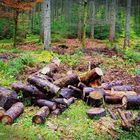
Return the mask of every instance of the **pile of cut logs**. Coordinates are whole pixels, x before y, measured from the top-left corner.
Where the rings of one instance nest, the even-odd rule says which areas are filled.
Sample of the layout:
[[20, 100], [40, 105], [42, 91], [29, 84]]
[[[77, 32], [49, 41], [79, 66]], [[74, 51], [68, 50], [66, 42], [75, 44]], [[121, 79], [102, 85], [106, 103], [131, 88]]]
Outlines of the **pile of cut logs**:
[[[133, 91], [132, 86], [128, 85], [123, 85], [122, 81], [114, 81], [101, 84], [103, 74], [102, 70], [98, 67], [81, 74], [77, 74], [71, 71], [66, 74], [65, 76], [58, 79], [54, 78], [54, 75], [59, 72], [60, 60], [55, 58], [52, 62], [42, 69], [28, 77], [26, 85], [21, 82], [11, 84], [12, 90], [4, 88], [5, 87], [0, 87], [0, 122], [7, 124], [12, 124], [17, 117], [24, 111], [24, 106], [22, 102], [18, 98], [18, 94], [22, 94], [23, 98], [30, 98], [32, 102], [32, 105], [39, 106], [40, 108], [36, 114], [32, 118], [32, 122], [37, 124], [44, 123], [49, 114], [52, 113], [56, 115], [60, 114], [68, 108], [75, 100], [80, 99], [86, 102], [92, 108], [86, 112], [89, 118], [102, 117], [106, 115], [107, 111], [113, 119], [116, 119], [115, 112], [114, 114], [113, 109], [117, 109], [118, 114], [122, 120], [122, 125], [125, 130], [132, 130], [132, 124], [129, 120], [131, 113], [125, 112], [121, 109], [140, 109], [140, 95]], [[137, 117], [133, 121], [133, 123], [140, 123], [140, 112]], [[115, 104], [114, 108], [108, 109], [107, 104]], [[115, 105], [119, 103], [121, 105]]]

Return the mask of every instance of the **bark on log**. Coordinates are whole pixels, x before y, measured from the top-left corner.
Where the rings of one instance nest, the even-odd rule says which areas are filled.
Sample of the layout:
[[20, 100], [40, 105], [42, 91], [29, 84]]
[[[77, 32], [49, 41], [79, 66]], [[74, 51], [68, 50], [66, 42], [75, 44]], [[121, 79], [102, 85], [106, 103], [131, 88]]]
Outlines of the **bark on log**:
[[52, 99], [52, 101], [57, 103], [58, 104], [66, 105], [67, 107], [71, 105], [73, 102], [74, 104], [75, 98], [73, 97], [69, 98], [71, 99], [59, 98]]
[[68, 85], [69, 90], [70, 89], [73, 89], [75, 93], [73, 96], [77, 98], [82, 98], [82, 94], [84, 94], [81, 92], [83, 91], [78, 88], [71, 85]]
[[54, 59], [53, 62], [44, 67], [41, 71], [40, 69], [40, 73], [44, 74], [45, 75], [52, 75], [52, 73], [54, 73], [58, 71], [58, 68], [60, 64], [60, 60], [58, 59]]
[[123, 96], [132, 95], [137, 95], [137, 93], [133, 91], [112, 91], [114, 90], [110, 91], [111, 90], [105, 90], [105, 95], [108, 96], [114, 96], [122, 98]]
[[140, 125], [140, 111], [137, 116], [134, 121], [134, 122], [136, 125]]
[[78, 84], [78, 88], [82, 90], [87, 86], [83, 83], [81, 82], [80, 82]]
[[55, 115], [60, 115], [62, 112], [60, 108], [56, 108], [58, 109], [55, 109], [52, 113]]
[[80, 81], [86, 84], [89, 84], [90, 82], [94, 82], [93, 81], [101, 78], [102, 75], [103, 77], [103, 73], [101, 69], [97, 67], [97, 68], [94, 69], [84, 74], [79, 77]]
[[19, 101], [17, 98], [18, 97], [17, 93], [13, 91], [3, 87], [0, 87], [0, 107], [2, 107], [6, 110], [7, 110], [14, 104]]
[[60, 92], [60, 97], [62, 97], [68, 99], [74, 96], [75, 92], [73, 89], [66, 88], [62, 88]]
[[92, 108], [90, 109], [86, 112], [89, 117], [89, 118], [93, 119], [95, 117], [104, 117], [106, 114], [106, 110], [103, 108]]
[[122, 126], [123, 130], [130, 131], [132, 131], [132, 126], [130, 122], [126, 119], [124, 112], [123, 112], [119, 109], [118, 108], [118, 112], [122, 120]]
[[47, 93], [52, 92], [50, 93], [57, 94], [59, 91], [60, 89], [61, 88], [53, 84], [47, 80], [44, 80], [40, 78], [38, 78], [34, 76], [30, 76], [28, 79], [28, 82], [36, 86], [41, 90], [42, 90]]
[[103, 97], [100, 91], [94, 91], [90, 93], [88, 99], [87, 104], [88, 102], [88, 105], [92, 106], [97, 107], [101, 106], [103, 103]]
[[117, 96], [105, 96], [105, 102], [109, 104], [118, 104], [122, 103], [122, 98]]
[[133, 96], [124, 96], [122, 99], [122, 104], [123, 104], [125, 109], [140, 109], [140, 95], [137, 95]]
[[46, 106], [51, 110], [55, 110], [57, 106], [58, 105], [54, 102], [53, 102], [46, 100], [42, 99], [38, 99], [36, 102], [36, 104], [40, 106], [41, 107]]
[[47, 118], [50, 113], [50, 111], [48, 107], [46, 106], [45, 106], [43, 107], [37, 112], [35, 116], [33, 116], [32, 121], [34, 123], [38, 124], [45, 123], [46, 119], [46, 116]]
[[9, 110], [7, 110], [1, 120], [2, 123], [7, 124], [12, 124], [17, 117], [24, 111], [24, 107], [23, 103], [19, 102], [18, 102], [13, 105], [12, 106]]
[[54, 85], [61, 87], [61, 88], [66, 87], [69, 85], [73, 85], [78, 83], [79, 81], [78, 76], [75, 74], [71, 74], [69, 75], [68, 75], [65, 77], [59, 79], [53, 82]]
[[16, 83], [13, 83], [12, 85], [12, 89], [18, 93], [22, 92], [23, 94], [23, 96], [24, 98], [29, 97], [34, 97], [42, 99], [40, 98], [44, 99], [47, 98], [46, 94], [43, 93], [38, 89], [34, 86], [29, 84], [27, 85], [24, 84], [20, 82]]
[[102, 87], [106, 90], [110, 90], [113, 86], [119, 86], [123, 85], [122, 81], [113, 81], [111, 82], [107, 82], [102, 84], [101, 87]]
[[1, 122], [1, 118], [4, 116], [5, 112], [4, 108], [0, 107], [0, 120]]
[[127, 85], [123, 85], [121, 86], [116, 86], [112, 87], [112, 90], [119, 91], [133, 91], [133, 90], [132, 86]]

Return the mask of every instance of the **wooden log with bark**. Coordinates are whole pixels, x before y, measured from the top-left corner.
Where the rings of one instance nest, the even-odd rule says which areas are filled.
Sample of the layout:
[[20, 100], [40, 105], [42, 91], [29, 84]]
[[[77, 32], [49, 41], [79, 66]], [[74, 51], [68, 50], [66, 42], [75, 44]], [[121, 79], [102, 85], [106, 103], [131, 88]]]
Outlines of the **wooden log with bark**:
[[124, 85], [120, 86], [114, 86], [110, 89], [117, 91], [133, 91], [133, 90], [132, 86], [128, 85]]
[[134, 120], [135, 125], [140, 125], [140, 111], [137, 116]]
[[24, 107], [23, 103], [19, 102], [18, 102], [14, 104], [13, 104], [11, 108], [7, 110], [1, 120], [2, 123], [7, 124], [12, 124], [17, 117], [19, 117], [20, 114], [23, 113], [24, 109]]
[[97, 68], [94, 69], [83, 74], [79, 77], [80, 81], [86, 84], [89, 84], [90, 82], [94, 82], [93, 81], [101, 78], [102, 75], [103, 77], [103, 73], [101, 69], [97, 67]]
[[89, 118], [93, 119], [95, 117], [102, 117], [106, 116], [106, 110], [103, 108], [92, 108], [88, 110], [86, 111], [88, 112], [86, 112]]
[[44, 80], [40, 78], [34, 76], [30, 76], [28, 79], [28, 82], [34, 85], [40, 89], [42, 91], [48, 94], [49, 94], [49, 92], [53, 94], [57, 94], [60, 90], [60, 87], [57, 86], [47, 80]]
[[24, 98], [29, 97], [34, 97], [42, 99], [40, 98], [44, 99], [47, 98], [47, 95], [43, 93], [37, 88], [34, 86], [30, 84], [27, 84], [27, 85], [20, 82], [16, 83], [13, 83], [12, 85], [12, 89], [18, 93], [22, 92]]
[[118, 112], [122, 120], [122, 129], [128, 131], [132, 131], [132, 124], [127, 120], [125, 115], [124, 112], [119, 109], [118, 108]]
[[128, 96], [124, 96], [122, 99], [122, 103], [125, 109], [140, 109], [140, 95], [131, 95], [133, 96], [130, 95]]
[[81, 90], [78, 88], [74, 86], [70, 85], [68, 85], [69, 90], [70, 89], [73, 89], [75, 93], [73, 96], [77, 98], [82, 98], [83, 93], [82, 90]]
[[109, 104], [118, 104], [122, 103], [122, 97], [114, 96], [105, 96], [105, 102]]
[[114, 96], [122, 98], [124, 96], [132, 95], [136, 95], [138, 94], [134, 91], [117, 91], [109, 90], [105, 90], [105, 95], [108, 96], [112, 96], [116, 97]]
[[123, 85], [122, 81], [114, 81], [110, 82], [107, 82], [102, 84], [101, 87], [102, 87], [106, 90], [110, 90], [111, 88], [115, 86], [119, 86]]
[[51, 75], [56, 72], [57, 72], [60, 65], [60, 60], [56, 58], [51, 62], [53, 63], [51, 63], [46, 66], [41, 70], [40, 69], [40, 73], [44, 74], [45, 75]]
[[82, 90], [86, 87], [87, 87], [84, 83], [80, 82], [78, 84], [78, 88]]
[[4, 116], [5, 112], [4, 108], [0, 107], [0, 120], [1, 122], [1, 118]]
[[59, 98], [52, 99], [52, 101], [57, 103], [58, 104], [66, 105], [67, 107], [71, 105], [73, 102], [74, 104], [75, 98], [73, 97], [69, 98], [71, 99]]
[[88, 97], [88, 102], [87, 100], [88, 105], [92, 106], [97, 107], [101, 106], [103, 103], [103, 96], [100, 91], [96, 90], [96, 91], [91, 92]]
[[3, 87], [0, 87], [0, 107], [2, 107], [6, 110], [7, 110], [14, 104], [19, 101], [18, 98], [18, 97], [17, 93], [13, 91]]
[[74, 96], [76, 93], [73, 89], [66, 88], [62, 88], [60, 92], [60, 97], [62, 97], [68, 99]]
[[45, 106], [41, 108], [40, 109], [36, 114], [36, 115], [33, 116], [32, 121], [34, 123], [38, 124], [45, 123], [46, 119], [46, 116], [47, 118], [50, 113], [50, 111], [48, 107], [46, 106]]
[[57, 80], [52, 83], [55, 85], [61, 87], [61, 88], [66, 87], [69, 85], [74, 85], [78, 83], [79, 81], [78, 76], [75, 74], [72, 74], [68, 75]]
[[57, 108], [57, 104], [54, 102], [42, 99], [38, 99], [37, 101], [36, 99], [36, 104], [40, 106], [41, 107], [46, 106], [51, 110], [55, 110]]

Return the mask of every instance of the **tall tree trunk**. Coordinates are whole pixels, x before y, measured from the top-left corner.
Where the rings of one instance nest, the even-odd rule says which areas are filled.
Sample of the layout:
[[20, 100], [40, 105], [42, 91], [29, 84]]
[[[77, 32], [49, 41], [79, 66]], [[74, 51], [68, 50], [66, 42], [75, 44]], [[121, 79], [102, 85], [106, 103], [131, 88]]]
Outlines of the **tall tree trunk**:
[[130, 25], [131, 11], [131, 3], [132, 1], [131, 0], [127, 0], [127, 5], [126, 12], [126, 16], [125, 29], [125, 35], [124, 44], [124, 48], [128, 46], [129, 48], [130, 46]]
[[77, 32], [78, 36], [78, 39], [81, 40], [82, 36], [82, 1], [79, 1], [78, 14], [78, 34]]
[[91, 13], [92, 11], [91, 20], [91, 38], [94, 39], [94, 32], [95, 18], [95, 0], [91, 1], [91, 9], [92, 7]]
[[15, 11], [15, 15], [14, 22], [15, 26], [14, 27], [14, 33], [13, 42], [13, 46], [15, 49], [17, 42], [17, 36], [18, 22], [18, 15], [19, 15], [18, 11]]
[[44, 31], [44, 49], [49, 49], [51, 45], [51, 17], [50, 19], [51, 14], [50, 5], [51, 7], [50, 0], [44, 0], [43, 7], [44, 19], [43, 17]]
[[110, 25], [109, 38], [110, 41], [113, 42], [115, 38], [115, 33], [116, 19], [116, 3], [117, 5], [116, 0], [111, 0], [110, 9]]
[[87, 0], [84, 0], [84, 8], [83, 15], [84, 13], [83, 17], [84, 15], [83, 20], [83, 32], [82, 41], [82, 45], [85, 46], [86, 44], [86, 35], [87, 23], [86, 24], [87, 20], [87, 3], [88, 5]]

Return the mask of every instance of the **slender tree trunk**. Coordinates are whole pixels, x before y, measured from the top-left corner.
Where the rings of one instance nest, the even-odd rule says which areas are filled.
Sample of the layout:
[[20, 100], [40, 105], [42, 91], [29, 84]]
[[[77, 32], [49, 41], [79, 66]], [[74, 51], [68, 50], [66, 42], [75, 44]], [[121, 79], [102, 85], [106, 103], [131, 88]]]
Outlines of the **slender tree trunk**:
[[83, 17], [84, 15], [83, 20], [83, 32], [82, 41], [82, 45], [85, 46], [86, 44], [86, 35], [87, 23], [86, 25], [87, 19], [87, 0], [84, 0], [84, 10], [83, 13], [84, 13]]
[[94, 39], [94, 32], [95, 18], [95, 0], [94, 0], [92, 1], [91, 2], [92, 13], [91, 18], [91, 38]]
[[17, 40], [17, 36], [18, 22], [18, 15], [19, 15], [18, 11], [15, 11], [15, 16], [14, 21], [15, 25], [14, 28], [14, 32], [13, 43], [13, 47], [16, 48]]
[[51, 17], [50, 19], [51, 14], [50, 5], [51, 7], [50, 0], [44, 0], [43, 7], [44, 16], [43, 20], [44, 28], [44, 49], [49, 49], [51, 45]]
[[131, 11], [131, 3], [132, 1], [131, 0], [127, 0], [127, 4], [126, 15], [125, 30], [125, 35], [124, 44], [124, 48], [128, 46], [129, 48], [130, 46], [130, 25]]
[[117, 5], [116, 0], [111, 0], [110, 11], [110, 25], [109, 38], [110, 41], [113, 42], [115, 38], [115, 33], [116, 19], [116, 3]]
[[80, 0], [79, 4], [78, 13], [78, 34], [77, 32], [78, 36], [78, 39], [81, 40], [82, 36], [82, 2]]

